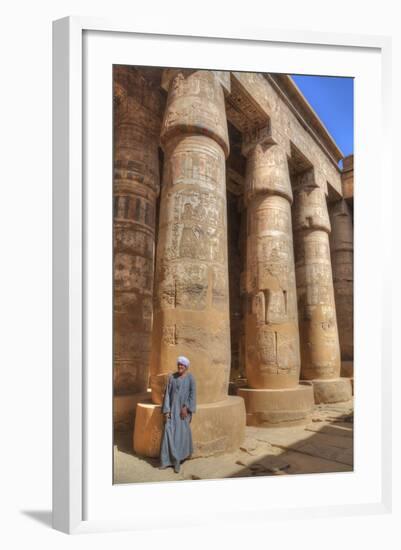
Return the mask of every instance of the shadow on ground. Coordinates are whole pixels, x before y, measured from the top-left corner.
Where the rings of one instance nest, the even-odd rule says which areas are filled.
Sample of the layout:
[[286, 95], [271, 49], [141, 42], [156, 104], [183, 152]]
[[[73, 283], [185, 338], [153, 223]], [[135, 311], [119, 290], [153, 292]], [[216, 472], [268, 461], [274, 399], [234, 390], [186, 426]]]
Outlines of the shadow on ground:
[[114, 445], [120, 452], [125, 454], [130, 455], [138, 460], [144, 461], [154, 468], [158, 468], [159, 464], [159, 459], [155, 458], [145, 457], [136, 455], [133, 449], [133, 440], [132, 433], [125, 431], [114, 432]]
[[119, 432], [115, 433], [114, 452], [114, 483], [124, 483], [229, 478], [316, 473], [347, 472], [353, 471], [353, 403], [329, 405], [316, 405], [310, 421], [306, 426], [281, 428], [246, 427], [245, 441], [236, 452], [215, 456], [189, 459], [183, 463], [179, 474], [175, 474], [172, 469], [158, 470], [159, 460], [137, 456], [132, 449], [132, 434], [128, 432]]

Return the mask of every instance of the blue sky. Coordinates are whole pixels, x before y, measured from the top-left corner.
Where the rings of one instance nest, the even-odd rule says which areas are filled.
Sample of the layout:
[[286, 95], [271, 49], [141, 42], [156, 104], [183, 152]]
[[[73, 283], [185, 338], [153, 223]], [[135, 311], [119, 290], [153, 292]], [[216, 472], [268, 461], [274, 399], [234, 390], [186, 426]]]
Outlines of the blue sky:
[[318, 115], [345, 156], [352, 154], [354, 149], [353, 130], [353, 78], [295, 75], [291, 75], [295, 82]]

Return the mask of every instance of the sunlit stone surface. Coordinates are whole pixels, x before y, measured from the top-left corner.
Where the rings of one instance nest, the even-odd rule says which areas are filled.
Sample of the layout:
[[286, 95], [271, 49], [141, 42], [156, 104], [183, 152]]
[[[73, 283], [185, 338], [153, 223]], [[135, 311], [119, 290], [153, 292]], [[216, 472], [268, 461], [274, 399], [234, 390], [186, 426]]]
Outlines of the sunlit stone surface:
[[342, 153], [288, 75], [114, 66], [114, 215], [114, 425], [116, 430], [133, 429], [133, 446], [138, 455], [157, 457], [163, 425], [160, 412], [167, 376], [176, 369], [176, 357], [188, 355], [197, 384], [198, 409], [193, 419], [195, 455], [199, 457], [228, 452], [240, 447], [246, 424], [256, 428], [304, 425], [309, 419], [313, 403], [349, 402], [353, 378], [353, 158], [345, 158], [343, 171], [338, 166]]

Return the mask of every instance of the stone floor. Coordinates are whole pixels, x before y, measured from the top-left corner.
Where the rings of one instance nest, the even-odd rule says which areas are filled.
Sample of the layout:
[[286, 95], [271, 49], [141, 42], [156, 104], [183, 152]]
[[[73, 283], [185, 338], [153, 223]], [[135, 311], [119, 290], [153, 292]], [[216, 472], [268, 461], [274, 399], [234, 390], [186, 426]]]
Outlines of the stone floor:
[[353, 471], [353, 402], [332, 405], [316, 405], [310, 421], [305, 427], [291, 428], [264, 428], [246, 427], [246, 435], [244, 443], [238, 451], [223, 455], [191, 459], [182, 463], [180, 474], [175, 474], [172, 468], [158, 470], [158, 460], [136, 456], [132, 449], [132, 435], [126, 432], [117, 433], [115, 438], [114, 453], [114, 483], [125, 483], [227, 478], [259, 476]]

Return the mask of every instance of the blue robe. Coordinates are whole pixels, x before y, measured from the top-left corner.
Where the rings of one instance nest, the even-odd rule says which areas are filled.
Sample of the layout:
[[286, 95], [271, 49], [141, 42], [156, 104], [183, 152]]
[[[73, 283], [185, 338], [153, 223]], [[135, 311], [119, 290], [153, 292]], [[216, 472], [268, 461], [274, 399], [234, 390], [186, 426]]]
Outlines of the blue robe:
[[[170, 413], [171, 418], [167, 419], [165, 423], [163, 436], [161, 445], [160, 458], [161, 467], [172, 466], [179, 466], [180, 462], [191, 455], [193, 451], [193, 444], [190, 423], [192, 419], [192, 415], [196, 409], [196, 390], [195, 379], [191, 373], [187, 373], [183, 378], [176, 373], [169, 376], [162, 406], [162, 413]], [[188, 414], [185, 419], [181, 419], [180, 412], [183, 405], [187, 406]]]

